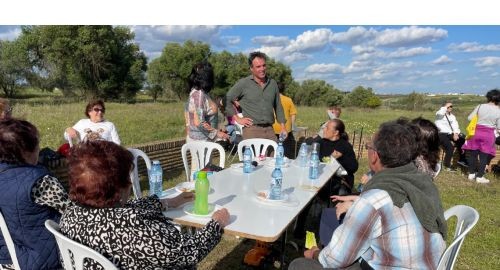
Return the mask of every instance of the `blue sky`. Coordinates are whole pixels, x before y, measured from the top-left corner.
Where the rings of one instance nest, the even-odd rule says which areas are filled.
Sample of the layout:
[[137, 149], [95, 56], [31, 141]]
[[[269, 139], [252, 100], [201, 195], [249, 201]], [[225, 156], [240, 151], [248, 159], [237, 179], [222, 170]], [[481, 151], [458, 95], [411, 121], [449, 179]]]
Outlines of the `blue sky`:
[[[263, 51], [272, 57], [289, 65], [292, 69], [294, 78], [298, 81], [309, 79], [322, 79], [344, 91], [348, 91], [359, 85], [371, 87], [378, 93], [408, 93], [414, 90], [418, 92], [443, 93], [456, 92], [483, 94], [490, 89], [500, 87], [500, 26], [373, 26], [330, 26], [326, 25], [274, 26], [216, 26], [212, 25], [186, 26], [130, 26], [135, 33], [137, 42], [150, 60], [160, 55], [162, 49], [167, 42], [183, 42], [189, 39], [208, 43], [214, 51], [242, 52], [246, 54], [255, 50]], [[14, 39], [19, 33], [19, 26], [0, 26], [0, 39]]]

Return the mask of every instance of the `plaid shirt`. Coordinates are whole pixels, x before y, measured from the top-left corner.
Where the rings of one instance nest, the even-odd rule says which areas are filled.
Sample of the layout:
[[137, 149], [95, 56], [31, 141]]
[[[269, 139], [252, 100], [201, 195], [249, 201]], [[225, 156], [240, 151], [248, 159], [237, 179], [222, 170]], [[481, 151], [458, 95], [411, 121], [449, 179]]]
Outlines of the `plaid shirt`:
[[343, 224], [336, 229], [329, 244], [321, 252], [318, 259], [323, 266], [337, 268], [347, 267], [361, 257], [365, 261], [374, 269], [435, 269], [446, 246], [445, 242], [439, 233], [430, 233], [422, 227], [410, 203], [406, 203], [402, 208], [394, 206], [389, 194], [384, 190], [375, 189], [362, 193], [347, 212]]

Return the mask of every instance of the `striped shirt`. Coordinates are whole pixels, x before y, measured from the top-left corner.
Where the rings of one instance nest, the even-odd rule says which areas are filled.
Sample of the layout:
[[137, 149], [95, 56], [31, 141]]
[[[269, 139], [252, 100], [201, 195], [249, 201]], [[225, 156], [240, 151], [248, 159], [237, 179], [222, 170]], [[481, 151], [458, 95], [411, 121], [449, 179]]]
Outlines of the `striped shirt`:
[[336, 229], [329, 244], [321, 251], [318, 260], [325, 267], [339, 268], [346, 267], [361, 258], [365, 261], [374, 269], [435, 269], [446, 246], [445, 242], [440, 233], [430, 233], [422, 227], [410, 203], [404, 204], [402, 208], [395, 207], [387, 191], [373, 189], [362, 193], [347, 212], [343, 224]]

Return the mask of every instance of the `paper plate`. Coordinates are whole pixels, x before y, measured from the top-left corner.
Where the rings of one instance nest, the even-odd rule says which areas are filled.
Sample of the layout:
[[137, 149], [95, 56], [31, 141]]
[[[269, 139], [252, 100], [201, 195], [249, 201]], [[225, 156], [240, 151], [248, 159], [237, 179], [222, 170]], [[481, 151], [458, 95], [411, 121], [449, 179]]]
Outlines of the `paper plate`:
[[175, 186], [175, 190], [182, 193], [183, 192], [194, 192], [195, 190], [195, 182], [193, 181], [191, 182], [182, 182], [178, 184]]
[[191, 202], [183, 207], [183, 211], [187, 214], [191, 216], [205, 218], [210, 218], [214, 212], [223, 208], [219, 205], [213, 204], [212, 203], [208, 205], [208, 210], [209, 212], [205, 215], [201, 215], [194, 213], [194, 202]]
[[262, 201], [269, 202], [284, 202], [288, 200], [288, 194], [281, 194], [281, 199], [277, 200], [273, 200], [269, 199], [269, 191], [267, 190], [262, 190], [258, 192], [257, 192], [256, 196], [258, 197], [256, 198]]
[[[276, 164], [275, 164], [276, 162], [274, 158], [268, 158], [265, 162], [265, 166], [274, 168]], [[286, 168], [290, 166], [290, 160], [286, 158], [285, 157], [284, 162], [281, 167], [282, 168]]]

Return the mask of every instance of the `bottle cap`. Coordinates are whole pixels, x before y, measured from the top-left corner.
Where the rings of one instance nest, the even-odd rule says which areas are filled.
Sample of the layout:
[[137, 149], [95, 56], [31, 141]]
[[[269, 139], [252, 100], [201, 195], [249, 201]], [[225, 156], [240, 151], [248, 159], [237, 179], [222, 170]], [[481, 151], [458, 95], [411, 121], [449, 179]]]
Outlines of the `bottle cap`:
[[207, 172], [205, 171], [198, 171], [196, 177], [196, 179], [206, 179], [207, 177]]
[[312, 151], [315, 152], [319, 152], [320, 145], [318, 144], [320, 143], [313, 143], [312, 146]]
[[153, 162], [153, 165], [160, 165], [160, 161], [158, 160], [153, 160], [152, 164]]

